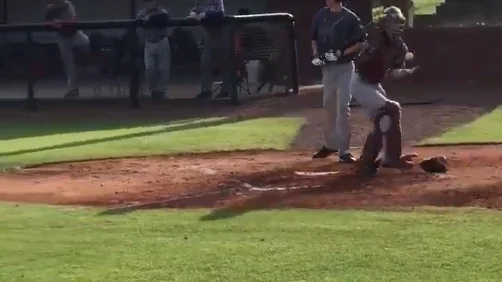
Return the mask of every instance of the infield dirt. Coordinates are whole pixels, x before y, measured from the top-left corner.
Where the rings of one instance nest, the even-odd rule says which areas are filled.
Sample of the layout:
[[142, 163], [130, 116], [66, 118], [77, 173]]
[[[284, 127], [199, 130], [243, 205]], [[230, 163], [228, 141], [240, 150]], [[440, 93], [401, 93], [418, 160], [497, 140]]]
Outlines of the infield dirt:
[[322, 160], [310, 160], [310, 152], [250, 151], [123, 159], [51, 165], [23, 170], [0, 176], [0, 199], [8, 201], [42, 203], [62, 205], [81, 205], [140, 208], [187, 208], [200, 207], [241, 210], [295, 207], [300, 208], [384, 208], [426, 206], [472, 206], [502, 209], [502, 148], [495, 146], [478, 147], [452, 147], [420, 148], [415, 151], [422, 156], [446, 155], [450, 169], [447, 174], [428, 174], [418, 168], [408, 171], [382, 169], [375, 178], [365, 178], [355, 175], [353, 165], [337, 164], [336, 159]]
[[[136, 209], [209, 207], [216, 208], [215, 216], [228, 209], [244, 212], [250, 210], [294, 207], [305, 208], [369, 209], [426, 206], [471, 206], [502, 209], [502, 146], [470, 146], [407, 148], [423, 157], [442, 155], [447, 157], [450, 171], [446, 174], [428, 174], [418, 168], [408, 171], [382, 169], [375, 178], [363, 178], [356, 175], [353, 166], [338, 164], [335, 158], [323, 160], [312, 160], [311, 155], [319, 140], [322, 111], [319, 107], [321, 97], [316, 91], [290, 98], [279, 98], [254, 102], [238, 108], [206, 109], [200, 107], [193, 109], [192, 116], [206, 117], [211, 116], [209, 112], [239, 120], [264, 116], [302, 116], [307, 120], [295, 139], [291, 141], [292, 151], [255, 151], [221, 152], [138, 158], [131, 158], [47, 165], [0, 174], [0, 200], [6, 201], [68, 205], [103, 206], [110, 207], [110, 212], [122, 212]], [[493, 109], [500, 102], [498, 96], [489, 93], [481, 100], [477, 94], [470, 101], [467, 94], [457, 97], [443, 91], [441, 95], [446, 102], [437, 104], [404, 108], [403, 119], [405, 140], [408, 145], [422, 139], [439, 133], [452, 126], [468, 122]], [[74, 109], [68, 110], [69, 116], [60, 110], [53, 114], [47, 109], [38, 114], [23, 115], [3, 113], [2, 118], [31, 120], [35, 119], [42, 123], [55, 118], [82, 118], [87, 116]], [[352, 144], [360, 146], [369, 127], [364, 112], [354, 108], [352, 119], [354, 136]], [[176, 116], [176, 112], [160, 108], [143, 111], [145, 120], [157, 121], [190, 118], [190, 110], [185, 108], [180, 116]], [[100, 116], [93, 107], [93, 117], [124, 119], [137, 119], [141, 112], [129, 113], [111, 112], [108, 108]]]

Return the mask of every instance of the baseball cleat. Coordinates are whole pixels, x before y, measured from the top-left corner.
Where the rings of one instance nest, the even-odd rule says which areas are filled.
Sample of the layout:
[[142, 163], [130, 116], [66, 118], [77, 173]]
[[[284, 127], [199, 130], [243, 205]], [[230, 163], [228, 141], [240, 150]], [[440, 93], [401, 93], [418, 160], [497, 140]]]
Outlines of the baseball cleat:
[[361, 176], [370, 177], [376, 176], [376, 174], [381, 164], [381, 162], [380, 160], [376, 160], [373, 164], [363, 164], [362, 161], [358, 160], [357, 165], [358, 163], [357, 172], [357, 173], [361, 175]]
[[345, 154], [339, 155], [339, 163], [343, 163], [352, 164], [357, 162], [357, 160], [351, 153], [347, 153]]
[[338, 153], [338, 150], [334, 149], [331, 149], [325, 146], [324, 145], [321, 149], [312, 156], [313, 159], [323, 159], [328, 157], [333, 154]]

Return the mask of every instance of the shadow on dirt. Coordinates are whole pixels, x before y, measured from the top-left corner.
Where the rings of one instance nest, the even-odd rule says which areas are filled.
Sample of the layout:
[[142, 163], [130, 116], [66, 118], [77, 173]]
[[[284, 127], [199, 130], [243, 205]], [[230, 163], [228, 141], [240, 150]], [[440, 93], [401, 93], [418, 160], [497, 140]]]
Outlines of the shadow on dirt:
[[257, 210], [296, 208], [315, 208], [319, 209], [338, 208], [342, 209], [353, 208], [377, 207], [395, 203], [393, 195], [411, 182], [418, 184], [430, 181], [433, 176], [422, 172], [411, 171], [397, 173], [391, 170], [384, 170], [375, 178], [363, 178], [355, 174], [352, 168], [341, 171], [339, 175], [307, 177], [295, 174], [295, 169], [290, 167], [244, 176], [235, 176], [235, 180], [217, 189], [211, 190], [205, 189], [206, 193], [189, 195], [175, 198], [168, 198], [158, 201], [111, 209], [101, 212], [99, 216], [126, 214], [138, 210], [184, 208], [210, 208], [214, 209], [208, 214], [201, 217], [200, 221], [207, 221], [227, 219]]
[[425, 193], [419, 198], [417, 200], [417, 204], [442, 207], [465, 207], [469, 206], [486, 208], [491, 209], [502, 209], [502, 181], [497, 181], [499, 182], [470, 187], [467, 189], [457, 189], [453, 188], [436, 191], [429, 191]]
[[[396, 173], [395, 171], [382, 171], [376, 178], [363, 178], [353, 173], [347, 173], [334, 177], [318, 177], [306, 181], [300, 177], [293, 177], [289, 183], [283, 182], [282, 186], [291, 187], [306, 187], [301, 189], [294, 189], [287, 191], [271, 191], [249, 194], [244, 197], [234, 199], [221, 208], [216, 208], [199, 220], [203, 221], [220, 220], [242, 215], [248, 212], [259, 210], [294, 208], [341, 209], [352, 209], [371, 208], [395, 204], [394, 195], [410, 183], [419, 184], [431, 181], [432, 175], [422, 172], [413, 171]], [[246, 179], [255, 187], [269, 187], [277, 184], [284, 180], [273, 176], [273, 172]]]

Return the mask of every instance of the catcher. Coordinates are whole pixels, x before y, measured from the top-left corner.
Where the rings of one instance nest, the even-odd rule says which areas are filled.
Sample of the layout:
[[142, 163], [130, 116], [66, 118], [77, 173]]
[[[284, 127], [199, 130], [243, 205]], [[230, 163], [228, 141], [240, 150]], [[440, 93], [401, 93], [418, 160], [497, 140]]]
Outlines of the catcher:
[[[413, 74], [419, 67], [405, 68], [405, 60], [412, 59], [413, 54], [409, 52], [407, 46], [401, 37], [405, 24], [405, 18], [399, 8], [392, 6], [384, 9], [384, 15], [372, 25], [375, 27], [375, 36], [368, 38], [363, 50], [355, 60], [356, 73], [352, 78], [350, 84], [351, 93], [363, 108], [367, 109], [374, 126], [373, 131], [368, 135], [360, 157], [357, 162], [359, 172], [369, 175], [374, 175], [380, 166], [403, 169], [411, 168], [415, 164], [410, 160], [418, 155], [414, 154], [402, 155], [401, 107], [398, 102], [388, 99], [384, 90], [381, 85], [381, 81], [388, 74], [396, 78], [401, 78]], [[383, 158], [377, 158], [384, 147]]]

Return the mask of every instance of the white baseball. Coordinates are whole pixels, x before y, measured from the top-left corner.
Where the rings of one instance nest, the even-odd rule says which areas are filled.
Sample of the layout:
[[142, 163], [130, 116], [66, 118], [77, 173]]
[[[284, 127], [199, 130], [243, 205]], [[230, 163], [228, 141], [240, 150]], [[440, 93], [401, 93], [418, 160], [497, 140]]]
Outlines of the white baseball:
[[405, 60], [408, 61], [413, 60], [414, 56], [415, 55], [411, 52], [407, 52], [405, 55]]

